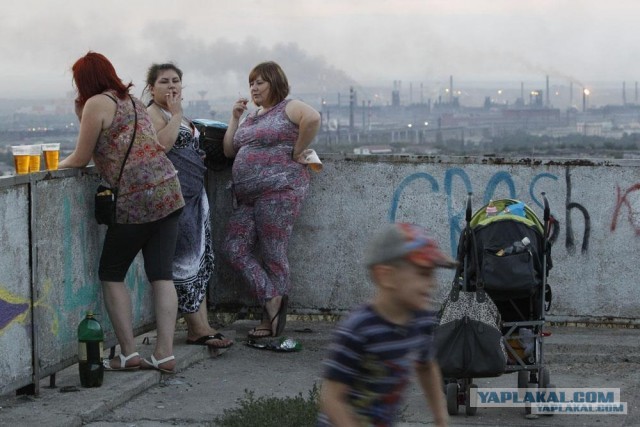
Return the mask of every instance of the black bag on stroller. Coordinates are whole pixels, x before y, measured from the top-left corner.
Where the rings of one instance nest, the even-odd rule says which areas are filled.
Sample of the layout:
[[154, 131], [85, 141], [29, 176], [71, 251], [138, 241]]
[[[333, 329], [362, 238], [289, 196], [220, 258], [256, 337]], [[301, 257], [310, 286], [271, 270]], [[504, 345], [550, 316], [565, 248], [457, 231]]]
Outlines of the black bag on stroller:
[[[506, 199], [495, 202], [500, 209], [521, 204], [520, 214], [510, 213], [488, 217], [484, 210], [479, 210], [470, 221], [471, 237], [474, 243], [468, 252], [467, 274], [471, 285], [480, 283], [499, 307], [502, 300], [526, 299], [540, 291], [543, 280], [544, 269], [542, 265], [542, 259], [544, 247], [544, 234], [543, 225], [531, 209], [517, 200]], [[549, 248], [546, 249], [546, 271], [552, 267]], [[520, 244], [524, 239], [526, 244]]]
[[207, 168], [213, 171], [221, 171], [232, 167], [234, 159], [228, 158], [224, 155], [223, 144], [223, 139], [228, 125], [222, 122], [204, 119], [194, 119], [192, 121], [200, 133], [199, 141], [200, 147], [206, 154], [205, 160], [205, 164]]
[[484, 291], [470, 292], [460, 292], [460, 284], [454, 280], [453, 287], [442, 307], [440, 314], [440, 321], [434, 332], [437, 352], [437, 359], [444, 377], [460, 378], [471, 377], [491, 377], [498, 376], [505, 372], [507, 359], [506, 351], [502, 339], [500, 315], [496, 306]]

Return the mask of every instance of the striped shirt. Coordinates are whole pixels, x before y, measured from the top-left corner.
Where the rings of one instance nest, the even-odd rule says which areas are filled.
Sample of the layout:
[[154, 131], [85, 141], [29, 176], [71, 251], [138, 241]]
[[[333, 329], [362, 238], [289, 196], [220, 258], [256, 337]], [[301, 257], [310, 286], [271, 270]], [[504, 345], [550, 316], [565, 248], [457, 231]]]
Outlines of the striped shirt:
[[[371, 305], [365, 305], [353, 312], [336, 330], [328, 358], [324, 362], [324, 378], [345, 384], [349, 387], [348, 402], [359, 418], [362, 425], [371, 426], [388, 426], [393, 425], [401, 405], [404, 392], [416, 363], [423, 363], [434, 359], [433, 332], [436, 323], [435, 312], [416, 312], [414, 319], [405, 325], [397, 325], [389, 322], [376, 313]], [[332, 426], [325, 414], [320, 412], [317, 425], [323, 427]]]

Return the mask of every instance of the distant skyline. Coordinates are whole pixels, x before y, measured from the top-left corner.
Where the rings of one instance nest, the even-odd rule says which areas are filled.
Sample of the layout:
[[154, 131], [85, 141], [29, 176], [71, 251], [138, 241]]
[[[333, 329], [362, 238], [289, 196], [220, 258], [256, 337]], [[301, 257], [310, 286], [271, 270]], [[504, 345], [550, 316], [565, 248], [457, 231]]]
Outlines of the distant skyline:
[[634, 84], [640, 79], [640, 47], [634, 35], [640, 10], [640, 3], [633, 0], [547, 0], [525, 1], [501, 0], [251, 0], [223, 1], [201, 0], [111, 1], [99, 3], [85, 0], [22, 0], [13, 2], [0, 16], [0, 56], [5, 69], [0, 76], [0, 98], [63, 98], [72, 91], [70, 67], [76, 59], [90, 50], [102, 53], [112, 60], [121, 78], [135, 84], [134, 93], [139, 96], [144, 86], [145, 71], [152, 62], [175, 61], [184, 71], [185, 96], [197, 100], [200, 91], [207, 91], [207, 97], [247, 95], [246, 77], [252, 66], [261, 61], [273, 59], [281, 64], [289, 76], [293, 94], [314, 88], [331, 92], [353, 85], [391, 87], [393, 80], [402, 80], [405, 89], [410, 82], [446, 87], [450, 76], [459, 81], [523, 82], [541, 88], [547, 74], [554, 85], [575, 84], [576, 90], [605, 82], [621, 86], [626, 81], [629, 99], [633, 99]]

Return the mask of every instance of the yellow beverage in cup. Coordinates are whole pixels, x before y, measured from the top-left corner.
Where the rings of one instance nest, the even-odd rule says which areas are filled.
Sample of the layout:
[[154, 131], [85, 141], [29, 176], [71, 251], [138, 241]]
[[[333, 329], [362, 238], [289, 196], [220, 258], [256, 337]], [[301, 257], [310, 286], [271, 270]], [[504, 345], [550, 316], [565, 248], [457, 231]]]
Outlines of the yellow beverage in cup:
[[35, 172], [40, 171], [40, 164], [41, 156], [39, 155], [30, 155], [29, 164], [29, 172]]
[[14, 159], [14, 163], [16, 174], [20, 175], [29, 173], [30, 157], [31, 152], [29, 146], [22, 145], [20, 146], [13, 146], [11, 147]]
[[58, 169], [59, 157], [60, 143], [50, 143], [48, 144], [42, 144], [42, 148], [44, 155], [45, 165], [46, 169], [50, 171]]
[[59, 151], [47, 150], [48, 151], [44, 151], [45, 165], [46, 169], [49, 170], [56, 170], [58, 169], [59, 157]]
[[27, 155], [17, 154], [19, 155], [14, 155], [14, 164], [16, 172], [18, 175], [27, 174], [29, 173], [30, 157], [31, 156]]
[[315, 172], [319, 172], [323, 169], [323, 165], [320, 163], [309, 163], [308, 165], [311, 170]]
[[32, 145], [30, 147], [29, 172], [35, 172], [40, 171], [41, 165], [41, 154], [42, 150], [41, 145]]

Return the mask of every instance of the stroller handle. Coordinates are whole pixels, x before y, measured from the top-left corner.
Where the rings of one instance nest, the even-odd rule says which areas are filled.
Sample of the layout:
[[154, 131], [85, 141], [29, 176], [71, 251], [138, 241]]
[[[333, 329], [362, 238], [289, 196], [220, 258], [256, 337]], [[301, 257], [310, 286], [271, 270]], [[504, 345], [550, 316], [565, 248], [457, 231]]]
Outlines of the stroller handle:
[[543, 198], [544, 202], [544, 214], [543, 219], [546, 224], [549, 221], [550, 217], [550, 210], [548, 200], [545, 192], [542, 192], [541, 194]]
[[471, 221], [472, 217], [472, 210], [471, 201], [473, 193], [469, 191], [466, 205], [466, 209], [465, 218], [467, 223], [469, 223]]

